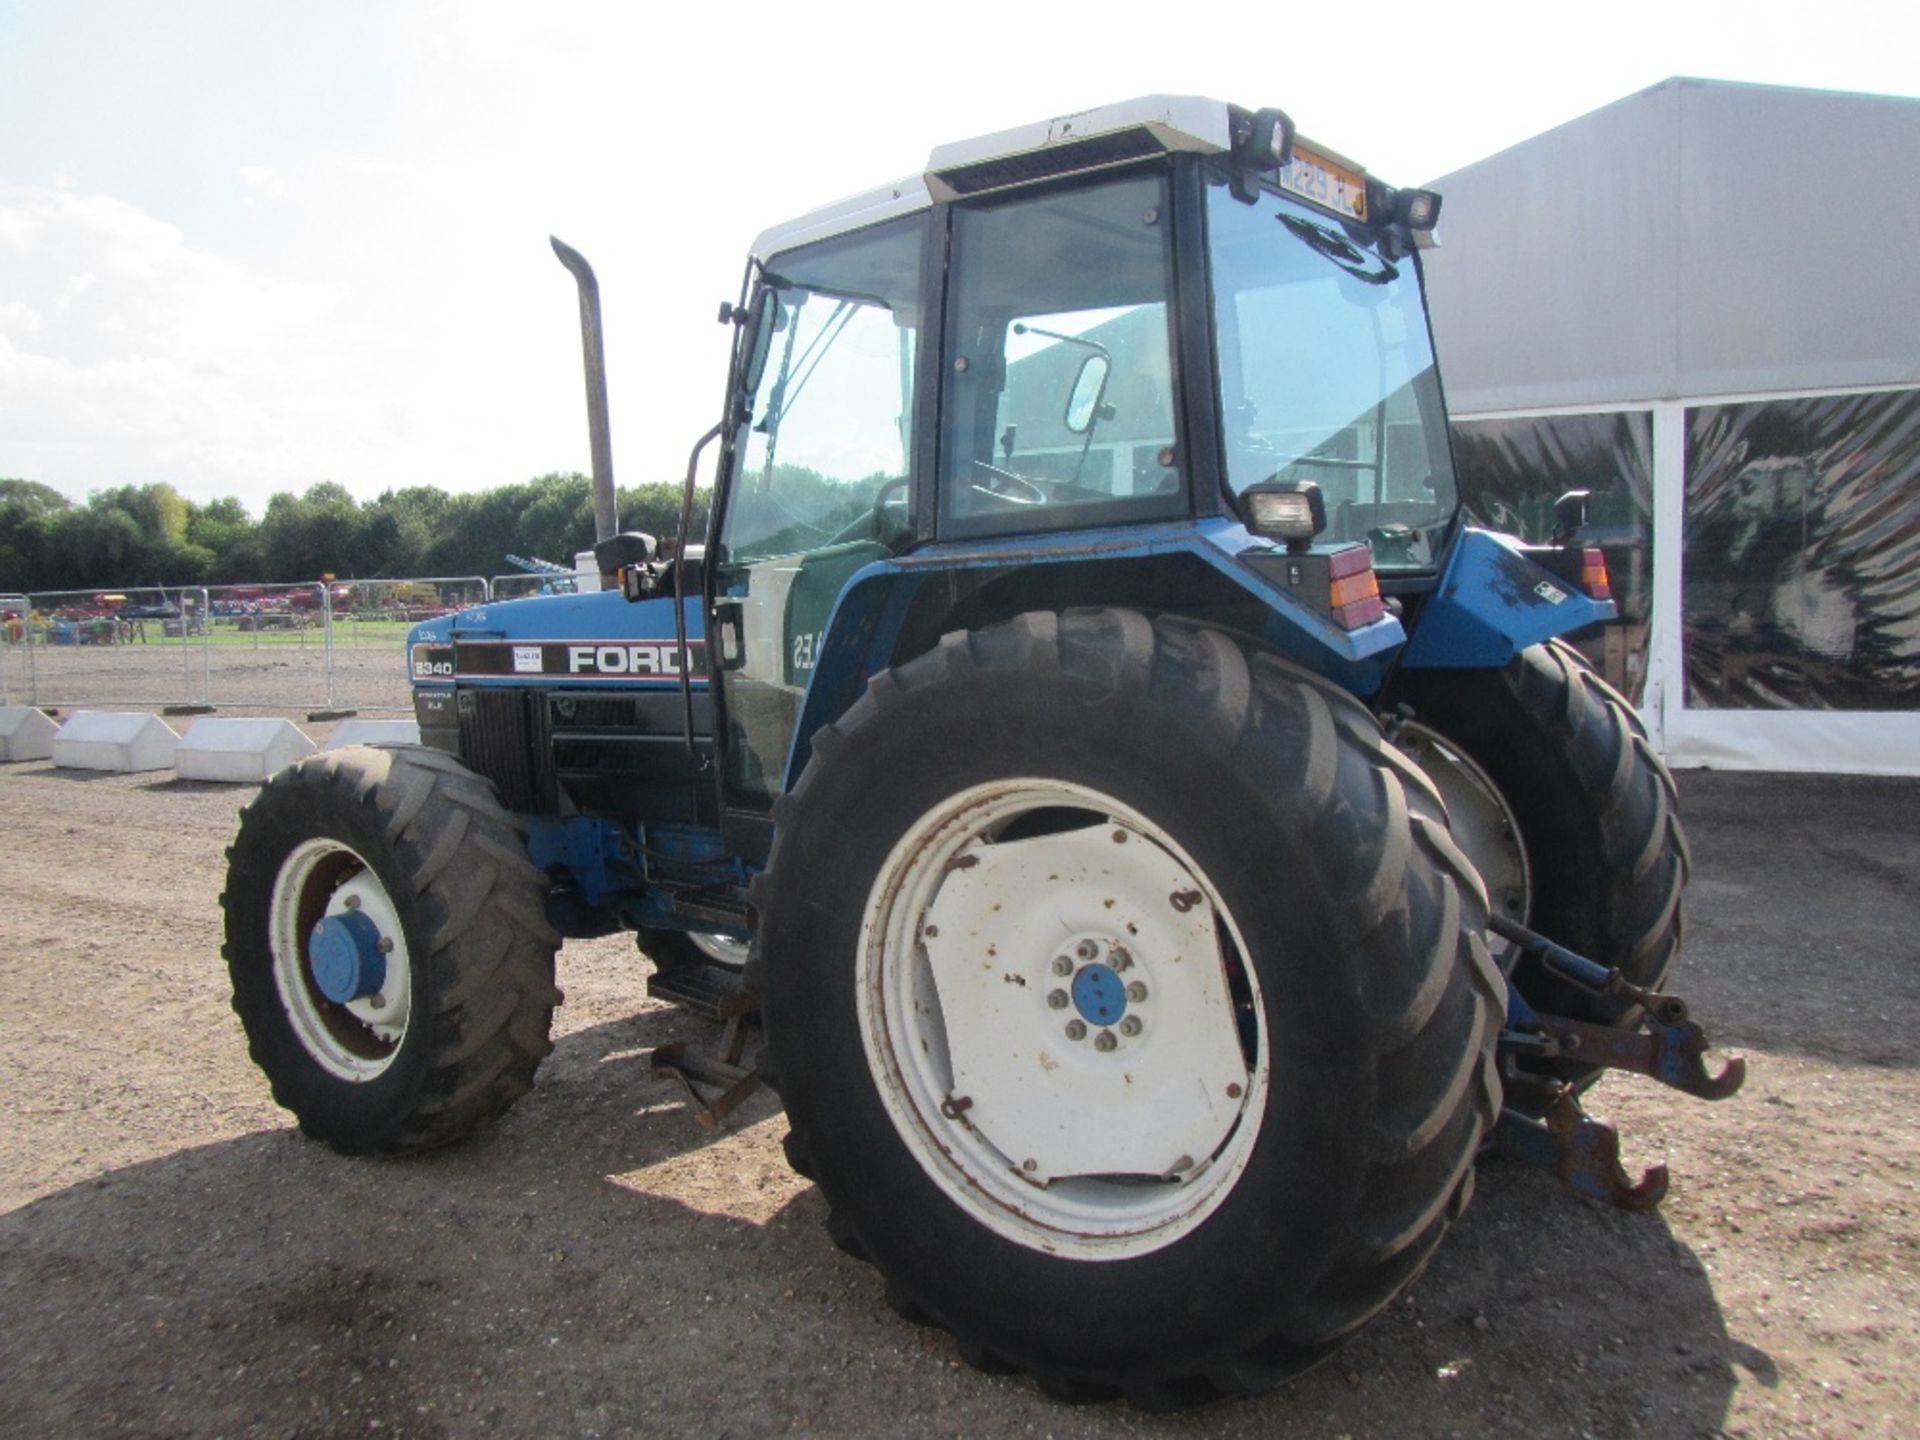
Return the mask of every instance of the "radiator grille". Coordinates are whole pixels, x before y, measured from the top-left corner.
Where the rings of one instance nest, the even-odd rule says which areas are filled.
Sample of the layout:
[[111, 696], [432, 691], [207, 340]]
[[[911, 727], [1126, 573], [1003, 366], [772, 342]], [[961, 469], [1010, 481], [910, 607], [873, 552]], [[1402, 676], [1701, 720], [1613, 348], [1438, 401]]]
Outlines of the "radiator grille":
[[504, 805], [517, 813], [552, 815], [558, 810], [551, 769], [547, 761], [548, 741], [545, 695], [524, 690], [474, 688], [460, 690], [457, 703], [461, 759], [471, 768], [497, 785]]

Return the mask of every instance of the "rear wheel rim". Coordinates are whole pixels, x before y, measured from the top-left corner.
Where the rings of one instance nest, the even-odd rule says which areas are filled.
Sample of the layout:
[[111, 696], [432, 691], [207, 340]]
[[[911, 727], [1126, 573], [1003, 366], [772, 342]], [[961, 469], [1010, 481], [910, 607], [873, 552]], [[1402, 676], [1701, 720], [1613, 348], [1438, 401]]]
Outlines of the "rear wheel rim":
[[[1487, 891], [1490, 910], [1525, 925], [1532, 911], [1532, 883], [1525, 836], [1514, 812], [1487, 772], [1449, 740], [1415, 721], [1406, 721], [1397, 730], [1393, 743], [1422, 769], [1440, 792], [1447, 810], [1452, 837], [1476, 868]], [[1489, 951], [1500, 960], [1511, 947], [1510, 942], [1488, 935]]]
[[[308, 1056], [335, 1078], [358, 1083], [376, 1079], [391, 1067], [408, 1032], [413, 1006], [410, 955], [399, 911], [371, 866], [352, 847], [322, 836], [304, 841], [289, 854], [276, 875], [269, 905], [269, 939], [276, 994], [289, 1024]], [[379, 932], [386, 974], [377, 993], [341, 1002], [327, 998], [316, 981], [311, 966], [310, 940], [314, 926], [323, 919], [355, 911], [371, 920]]]
[[884, 1110], [922, 1169], [961, 1212], [1022, 1247], [1074, 1259], [1118, 1260], [1159, 1250], [1198, 1227], [1229, 1195], [1252, 1157], [1271, 1072], [1260, 987], [1231, 916], [1197, 864], [1154, 822], [1108, 795], [1059, 780], [1016, 779], [972, 787], [937, 804], [896, 844], [871, 887], [856, 960], [856, 1001], [867, 1060]]

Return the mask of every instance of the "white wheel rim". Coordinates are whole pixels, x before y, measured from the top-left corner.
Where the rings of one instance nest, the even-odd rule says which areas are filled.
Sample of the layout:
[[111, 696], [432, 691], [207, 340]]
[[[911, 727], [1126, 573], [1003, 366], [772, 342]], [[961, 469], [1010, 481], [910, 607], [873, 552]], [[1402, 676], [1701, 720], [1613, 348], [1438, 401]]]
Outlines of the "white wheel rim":
[[[1408, 720], [1396, 732], [1394, 744], [1426, 773], [1440, 793], [1447, 810], [1452, 837], [1474, 865], [1486, 887], [1491, 910], [1525, 925], [1531, 913], [1531, 879], [1524, 834], [1498, 787], [1477, 763], [1435, 732]], [[1496, 959], [1504, 956], [1511, 943], [1490, 935], [1487, 942]]]
[[687, 937], [697, 949], [711, 960], [729, 968], [739, 969], [746, 964], [749, 954], [749, 942], [716, 933], [691, 931]]
[[[388, 1070], [398, 1053], [411, 1017], [411, 971], [409, 950], [399, 912], [373, 870], [353, 848], [325, 837], [303, 841], [286, 859], [275, 878], [269, 912], [269, 937], [276, 990], [291, 1026], [309, 1055], [335, 1078], [365, 1083]], [[387, 948], [385, 980], [376, 994], [343, 1002], [330, 1001], [319, 989], [310, 969], [309, 936], [319, 920], [357, 910], [372, 921]]]
[[[1163, 830], [1135, 810], [1091, 789], [1052, 780], [1016, 779], [970, 788], [930, 811], [895, 846], [870, 891], [856, 964], [856, 1004], [867, 1059], [889, 1117], [916, 1159], [952, 1202], [989, 1229], [1028, 1248], [1078, 1259], [1121, 1259], [1160, 1250], [1194, 1229], [1227, 1197], [1251, 1158], [1271, 1072], [1260, 988], [1233, 920], [1201, 870]], [[1071, 827], [1031, 835], [1037, 811]]]

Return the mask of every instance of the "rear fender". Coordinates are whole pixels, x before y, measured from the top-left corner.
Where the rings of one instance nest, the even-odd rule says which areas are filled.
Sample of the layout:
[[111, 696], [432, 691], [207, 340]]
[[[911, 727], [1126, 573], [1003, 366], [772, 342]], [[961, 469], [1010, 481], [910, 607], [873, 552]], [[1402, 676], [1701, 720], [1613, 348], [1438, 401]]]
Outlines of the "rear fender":
[[1534, 562], [1519, 541], [1504, 535], [1469, 527], [1463, 529], [1435, 589], [1423, 605], [1400, 664], [1410, 668], [1500, 668], [1524, 648], [1617, 616], [1613, 602], [1592, 600], [1569, 581]]
[[[1216, 521], [1083, 532], [1067, 538], [1045, 535], [992, 542], [927, 546], [908, 556], [874, 562], [847, 579], [821, 635], [787, 764], [786, 789], [794, 787], [810, 756], [812, 735], [859, 699], [869, 677], [925, 648], [933, 636], [957, 625], [975, 627], [1010, 618], [1020, 610], [1098, 604], [1189, 614], [1256, 637], [1278, 653], [1362, 697], [1377, 692], [1406, 633], [1392, 614], [1350, 631], [1337, 626], [1253, 563], [1276, 549], [1235, 523]], [[1025, 598], [1004, 611], [983, 606], [983, 584], [1018, 574], [1036, 583], [1014, 591]]]

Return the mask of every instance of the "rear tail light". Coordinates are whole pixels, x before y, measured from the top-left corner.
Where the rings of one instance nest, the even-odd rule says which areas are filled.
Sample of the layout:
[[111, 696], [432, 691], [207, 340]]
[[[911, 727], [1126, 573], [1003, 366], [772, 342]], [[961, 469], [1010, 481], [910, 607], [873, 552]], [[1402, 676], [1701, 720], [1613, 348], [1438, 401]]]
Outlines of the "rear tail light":
[[1372, 565], [1371, 550], [1362, 544], [1334, 554], [1329, 561], [1329, 601], [1332, 618], [1345, 629], [1354, 629], [1378, 619], [1386, 610]]
[[1581, 586], [1591, 598], [1598, 600], [1608, 600], [1612, 598], [1610, 579], [1603, 551], [1597, 547], [1585, 547], [1582, 552], [1581, 569]]

